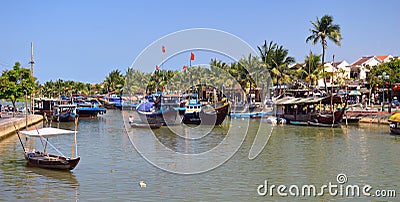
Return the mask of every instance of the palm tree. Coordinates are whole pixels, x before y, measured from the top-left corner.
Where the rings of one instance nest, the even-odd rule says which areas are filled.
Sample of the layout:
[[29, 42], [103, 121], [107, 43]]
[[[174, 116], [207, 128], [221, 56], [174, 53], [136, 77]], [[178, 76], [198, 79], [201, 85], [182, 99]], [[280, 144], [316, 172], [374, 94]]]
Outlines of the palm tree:
[[289, 68], [290, 64], [295, 62], [295, 61], [294, 57], [288, 56], [288, 50], [283, 48], [283, 46], [277, 46], [273, 54], [271, 59], [272, 63], [271, 68], [272, 68], [271, 72], [275, 75], [276, 75], [276, 82], [280, 87], [280, 95], [282, 90], [281, 87], [282, 84], [286, 84], [290, 82], [291, 78], [290, 79], [291, 72]]
[[[310, 28], [311, 35], [306, 38], [306, 43], [310, 41], [312, 41], [313, 45], [317, 44], [318, 40], [321, 43], [322, 47], [322, 66], [324, 66], [325, 52], [327, 48], [327, 39], [329, 39], [339, 46], [341, 45], [340, 41], [341, 43], [342, 36], [340, 32], [340, 26], [337, 24], [333, 24], [333, 17], [328, 15], [325, 15], [320, 19], [317, 17], [316, 23], [311, 21], [311, 25], [314, 27]], [[324, 77], [324, 83], [325, 89], [327, 92], [326, 80]], [[325, 74], [325, 71], [323, 67], [323, 74]]]
[[307, 82], [312, 85], [316, 85], [316, 82], [319, 78], [319, 70], [322, 69], [318, 67], [320, 66], [319, 64], [321, 60], [321, 55], [314, 55], [310, 49], [310, 53], [309, 55], [305, 57], [305, 75], [307, 75], [305, 78]]
[[270, 68], [271, 60], [271, 58], [277, 47], [277, 44], [272, 41], [271, 41], [268, 46], [266, 39], [264, 42], [264, 45], [260, 47], [261, 46], [257, 46], [258, 49], [260, 54], [260, 57], [262, 61], [266, 68]]
[[103, 83], [105, 88], [107, 92], [113, 92], [117, 94], [121, 94], [123, 86], [124, 86], [125, 78], [120, 71], [121, 70], [114, 70], [110, 72]]

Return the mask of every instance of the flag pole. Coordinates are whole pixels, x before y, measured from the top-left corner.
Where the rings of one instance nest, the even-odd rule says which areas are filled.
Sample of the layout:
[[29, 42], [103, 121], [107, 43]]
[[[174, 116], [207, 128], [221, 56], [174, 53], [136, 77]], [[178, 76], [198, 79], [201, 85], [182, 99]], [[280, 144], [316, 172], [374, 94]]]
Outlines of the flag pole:
[[[163, 72], [163, 77], [162, 80], [164, 84], [165, 78], [165, 70], [164, 72], [163, 70], [163, 66], [164, 56], [165, 50], [165, 46], [162, 46], [162, 62], [161, 60], [162, 64], [161, 62], [161, 70], [162, 68], [161, 72], [162, 70]], [[163, 93], [164, 89], [164, 88], [163, 85], [161, 90]]]

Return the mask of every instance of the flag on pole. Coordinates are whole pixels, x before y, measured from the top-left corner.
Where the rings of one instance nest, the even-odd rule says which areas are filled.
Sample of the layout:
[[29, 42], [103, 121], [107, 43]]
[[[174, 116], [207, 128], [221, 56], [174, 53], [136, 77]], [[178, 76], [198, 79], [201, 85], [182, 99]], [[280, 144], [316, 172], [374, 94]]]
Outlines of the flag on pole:
[[195, 58], [195, 57], [194, 53], [191, 53], [191, 57], [190, 60], [194, 60]]
[[159, 69], [158, 65], [156, 65], [156, 71], [160, 70]]
[[164, 45], [162, 47], [162, 53], [165, 53], [166, 51], [166, 49]]

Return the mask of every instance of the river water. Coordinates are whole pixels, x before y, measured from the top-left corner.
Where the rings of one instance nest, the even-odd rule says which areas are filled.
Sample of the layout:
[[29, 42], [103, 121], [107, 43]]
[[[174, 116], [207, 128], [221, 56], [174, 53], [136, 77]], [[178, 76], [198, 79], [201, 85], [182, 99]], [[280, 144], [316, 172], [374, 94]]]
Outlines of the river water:
[[[269, 192], [264, 196], [260, 196], [258, 191], [262, 193], [267, 180], [269, 188], [273, 185], [284, 185], [288, 187], [292, 185], [315, 185], [317, 188], [330, 183], [340, 185], [337, 176], [344, 173], [348, 180], [341, 185], [370, 185], [372, 189], [371, 193], [378, 189], [400, 192], [400, 137], [390, 135], [388, 126], [364, 124], [340, 128], [323, 128], [290, 126], [275, 126], [266, 146], [254, 160], [247, 158], [259, 124], [267, 124], [259, 120], [233, 120], [236, 124], [249, 123], [249, 131], [238, 151], [228, 161], [213, 169], [203, 173], [186, 175], [173, 173], [159, 168], [146, 160], [132, 144], [132, 138], [142, 139], [143, 147], [156, 147], [155, 141], [147, 138], [152, 134], [149, 129], [124, 129], [122, 112], [109, 110], [105, 116], [97, 119], [80, 119], [78, 130], [78, 150], [81, 160], [77, 167], [71, 172], [54, 171], [25, 166], [25, 162], [18, 137], [14, 135], [0, 142], [0, 200], [11, 201], [17, 199], [25, 201], [177, 201], [308, 201], [395, 201], [399, 198], [363, 197], [339, 195], [333, 196], [325, 189], [322, 196], [279, 196], [276, 188], [271, 196]], [[159, 141], [170, 149], [187, 153], [200, 153], [212, 149], [224, 140], [227, 126], [212, 129], [212, 136], [200, 137], [188, 143], [183, 137], [175, 136], [167, 129], [163, 128], [154, 130]], [[59, 146], [65, 144], [67, 154], [71, 153], [71, 138], [56, 137], [53, 144]], [[62, 123], [58, 125], [53, 123], [53, 127], [74, 129], [73, 123]], [[209, 158], [208, 163], [226, 154], [220, 152]], [[242, 131], [231, 130], [233, 136], [242, 137]], [[38, 145], [38, 141], [28, 139], [27, 145]], [[144, 181], [148, 186], [142, 189], [139, 185], [139, 181]], [[172, 163], [171, 168], [178, 166]], [[198, 165], [185, 165], [189, 167]], [[196, 129], [191, 131], [195, 134]], [[264, 186], [258, 190], [260, 185]]]

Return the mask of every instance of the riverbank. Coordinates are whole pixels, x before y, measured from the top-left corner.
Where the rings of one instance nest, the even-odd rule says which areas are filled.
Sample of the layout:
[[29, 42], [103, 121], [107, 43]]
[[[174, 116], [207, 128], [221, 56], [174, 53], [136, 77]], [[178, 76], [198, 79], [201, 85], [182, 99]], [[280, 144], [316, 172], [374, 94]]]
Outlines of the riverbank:
[[[25, 115], [21, 116], [11, 117], [13, 116], [6, 116], [2, 115], [4, 116], [0, 119], [0, 140], [1, 140], [11, 135], [16, 131], [15, 127], [19, 130], [25, 128], [26, 126], [26, 120]], [[43, 116], [39, 115], [28, 115], [28, 126], [35, 124], [43, 120]]]
[[[376, 109], [370, 109], [366, 110], [358, 109], [354, 109], [352, 110], [346, 112], [346, 113], [348, 117], [360, 117], [360, 123], [365, 123], [384, 124], [389, 124], [388, 120], [391, 115], [398, 112], [396, 111], [398, 110], [392, 110], [392, 112], [390, 113], [386, 111], [383, 112]], [[345, 118], [346, 117], [342, 118], [345, 119]]]

